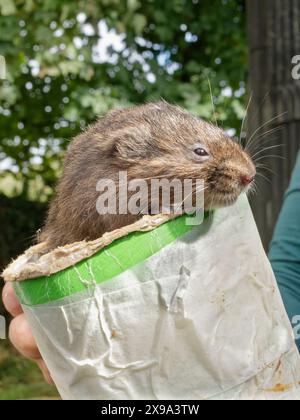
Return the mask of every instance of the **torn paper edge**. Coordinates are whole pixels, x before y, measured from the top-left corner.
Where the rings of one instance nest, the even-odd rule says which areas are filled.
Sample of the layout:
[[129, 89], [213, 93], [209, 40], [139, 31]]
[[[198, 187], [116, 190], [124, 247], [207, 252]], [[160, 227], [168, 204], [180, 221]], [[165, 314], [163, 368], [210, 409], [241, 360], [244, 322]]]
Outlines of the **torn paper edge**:
[[47, 241], [31, 247], [15, 260], [3, 271], [2, 276], [6, 282], [10, 282], [21, 281], [45, 276], [49, 276], [75, 265], [81, 261], [90, 257], [116, 240], [135, 232], [144, 232], [151, 231], [163, 224], [179, 216], [175, 214], [164, 215], [163, 214], [151, 216], [147, 215], [134, 223], [111, 232], [106, 233], [98, 239], [91, 241], [83, 241], [57, 248], [49, 252], [48, 251]]

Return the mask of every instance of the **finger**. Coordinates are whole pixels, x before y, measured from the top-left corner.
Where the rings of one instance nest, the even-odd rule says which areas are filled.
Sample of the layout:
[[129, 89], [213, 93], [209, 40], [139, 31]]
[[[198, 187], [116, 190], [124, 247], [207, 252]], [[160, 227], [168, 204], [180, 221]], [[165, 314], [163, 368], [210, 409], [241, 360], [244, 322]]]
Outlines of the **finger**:
[[20, 304], [15, 294], [12, 283], [6, 283], [3, 289], [2, 295], [2, 299], [5, 307], [10, 314], [14, 317], [18, 316], [19, 315], [23, 312]]
[[52, 384], [54, 383], [52, 379], [51, 375], [45, 363], [42, 359], [35, 340], [32, 334], [31, 328], [26, 319], [24, 313], [12, 320], [9, 330], [9, 336], [10, 340], [14, 346], [22, 355], [35, 361], [41, 370], [45, 379], [47, 383]]
[[36, 360], [37, 359], [41, 359], [41, 355], [39, 351], [35, 340], [32, 333], [30, 326], [27, 321], [23, 313], [12, 320], [9, 330], [9, 337], [12, 343], [21, 354], [26, 357], [32, 359]]
[[52, 385], [53, 384], [54, 384], [53, 380], [49, 371], [45, 363], [42, 359], [37, 359], [36, 362], [41, 370], [43, 374], [44, 378], [48, 384]]

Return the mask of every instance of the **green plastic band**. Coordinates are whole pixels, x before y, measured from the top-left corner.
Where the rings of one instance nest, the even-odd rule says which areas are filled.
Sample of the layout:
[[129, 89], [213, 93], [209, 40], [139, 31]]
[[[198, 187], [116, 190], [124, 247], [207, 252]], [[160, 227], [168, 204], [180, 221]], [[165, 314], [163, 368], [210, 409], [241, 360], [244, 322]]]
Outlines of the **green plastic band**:
[[189, 216], [185, 215], [165, 223], [154, 230], [149, 232], [136, 232], [117, 240], [86, 260], [84, 260], [71, 267], [47, 277], [42, 277], [15, 283], [15, 291], [22, 304], [29, 305], [37, 305], [51, 302], [59, 300], [92, 287], [95, 283], [99, 284], [109, 280], [140, 263], [156, 253], [179, 237], [191, 231], [194, 227], [186, 223]]

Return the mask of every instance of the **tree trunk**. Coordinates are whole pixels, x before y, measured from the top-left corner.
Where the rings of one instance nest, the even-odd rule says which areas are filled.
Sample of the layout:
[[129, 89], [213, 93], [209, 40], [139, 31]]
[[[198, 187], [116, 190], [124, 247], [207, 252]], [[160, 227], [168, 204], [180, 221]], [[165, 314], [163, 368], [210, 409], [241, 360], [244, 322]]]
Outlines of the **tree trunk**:
[[[267, 248], [272, 236], [273, 231], [283, 200], [283, 196], [288, 184], [300, 144], [300, 81], [295, 79], [296, 71], [296, 65], [293, 61], [293, 57], [300, 54], [300, 0], [247, 0], [248, 18], [248, 33], [250, 52], [250, 92], [252, 96], [248, 117], [248, 140], [254, 134], [260, 151], [263, 147], [282, 146], [271, 148], [256, 157], [260, 160], [263, 155], [273, 155], [258, 161], [269, 167], [262, 172], [269, 182], [258, 176], [258, 193], [252, 200], [252, 206], [258, 227], [265, 247]], [[271, 128], [276, 131], [266, 134]]]

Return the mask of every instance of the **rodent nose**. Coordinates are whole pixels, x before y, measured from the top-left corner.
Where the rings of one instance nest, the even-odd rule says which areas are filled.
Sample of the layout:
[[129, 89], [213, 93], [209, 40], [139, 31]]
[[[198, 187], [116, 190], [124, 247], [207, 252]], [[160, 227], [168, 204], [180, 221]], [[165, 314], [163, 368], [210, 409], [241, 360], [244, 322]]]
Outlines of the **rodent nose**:
[[248, 185], [254, 180], [255, 176], [254, 176], [245, 175], [241, 176], [241, 183], [246, 186], [247, 185]]

